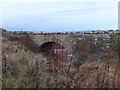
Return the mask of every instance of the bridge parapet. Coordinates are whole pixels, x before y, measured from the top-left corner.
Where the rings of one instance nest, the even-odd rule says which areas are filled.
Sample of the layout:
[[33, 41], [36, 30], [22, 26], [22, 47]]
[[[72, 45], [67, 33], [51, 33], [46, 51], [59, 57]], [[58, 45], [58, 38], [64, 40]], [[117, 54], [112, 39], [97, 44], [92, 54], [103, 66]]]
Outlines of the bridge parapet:
[[43, 44], [49, 42], [55, 42], [63, 46], [63, 47], [67, 47], [65, 43], [63, 43], [65, 42], [56, 37], [44, 37], [46, 38], [38, 39], [40, 38], [35, 38], [33, 39], [35, 42], [41, 46]]

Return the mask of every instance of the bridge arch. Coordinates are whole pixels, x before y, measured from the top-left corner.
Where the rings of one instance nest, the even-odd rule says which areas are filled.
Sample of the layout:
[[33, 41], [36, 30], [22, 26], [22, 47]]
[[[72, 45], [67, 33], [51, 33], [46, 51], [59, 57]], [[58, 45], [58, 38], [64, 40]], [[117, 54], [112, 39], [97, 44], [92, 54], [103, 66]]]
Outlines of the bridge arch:
[[33, 40], [40, 46], [40, 51], [43, 53], [52, 53], [56, 51], [54, 50], [63, 50], [64, 48], [64, 51], [66, 47], [65, 43], [63, 43], [60, 39], [56, 38], [52, 38], [48, 37], [50, 38], [45, 38], [41, 40], [42, 39], [37, 39]]
[[49, 41], [47, 42], [43, 42], [45, 43], [41, 44], [40, 49], [41, 52], [46, 54], [50, 54], [55, 52], [55, 49], [61, 49], [61, 50], [65, 49], [65, 47], [58, 43], [53, 41]]
[[65, 47], [66, 49], [66, 45], [65, 42], [60, 39], [53, 37], [55, 38], [48, 37], [47, 39], [46, 37], [42, 39], [36, 38], [38, 39], [33, 39], [35, 42], [36, 43], [40, 45], [40, 46], [45, 43], [50, 42], [55, 42]]

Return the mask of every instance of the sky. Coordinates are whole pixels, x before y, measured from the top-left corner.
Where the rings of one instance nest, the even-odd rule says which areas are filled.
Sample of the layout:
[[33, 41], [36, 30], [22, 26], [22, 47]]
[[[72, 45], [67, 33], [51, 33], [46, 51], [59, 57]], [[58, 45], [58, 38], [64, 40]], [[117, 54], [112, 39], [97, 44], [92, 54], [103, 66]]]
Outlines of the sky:
[[0, 0], [0, 27], [3, 28], [4, 28], [10, 31], [29, 31], [42, 32], [40, 31], [47, 32], [58, 32], [73, 31], [77, 31], [96, 30], [102, 30], [117, 29], [118, 27], [118, 1], [120, 0]]

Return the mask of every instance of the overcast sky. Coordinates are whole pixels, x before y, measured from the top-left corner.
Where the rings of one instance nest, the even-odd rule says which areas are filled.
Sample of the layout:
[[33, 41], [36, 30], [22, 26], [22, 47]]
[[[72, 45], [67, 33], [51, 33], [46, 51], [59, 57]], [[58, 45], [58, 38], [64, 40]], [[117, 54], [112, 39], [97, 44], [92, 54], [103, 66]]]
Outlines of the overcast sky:
[[92, 30], [96, 30], [100, 29], [104, 30], [113, 29], [117, 29], [118, 27], [118, 1], [120, 0], [0, 0], [0, 27], [10, 30], [15, 30], [34, 31], [54, 32], [59, 31], [73, 31]]

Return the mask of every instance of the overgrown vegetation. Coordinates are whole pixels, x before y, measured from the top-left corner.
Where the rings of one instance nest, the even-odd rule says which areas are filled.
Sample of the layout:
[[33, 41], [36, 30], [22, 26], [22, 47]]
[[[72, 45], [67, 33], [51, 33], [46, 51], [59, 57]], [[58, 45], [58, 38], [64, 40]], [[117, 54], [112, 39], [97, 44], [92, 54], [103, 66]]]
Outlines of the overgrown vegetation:
[[41, 54], [39, 50], [39, 45], [35, 44], [31, 39], [30, 36], [25, 34], [23, 37], [15, 40], [10, 40], [12, 39], [6, 38], [3, 34], [2, 41], [2, 57], [3, 55], [2, 60], [3, 68], [2, 66], [3, 76], [3, 88], [118, 88], [118, 79], [119, 81], [118, 72], [118, 52], [119, 54], [118, 45], [119, 45], [118, 38], [118, 34], [112, 33], [110, 36], [110, 40], [104, 40], [104, 38], [99, 36], [98, 41], [95, 41], [95, 37], [88, 36], [84, 36], [84, 38], [80, 39], [76, 36], [77, 37], [75, 40], [75, 44], [73, 44], [72, 54], [71, 55], [69, 59], [68, 56], [67, 52], [59, 52], [50, 56], [49, 55], [46, 57]]

